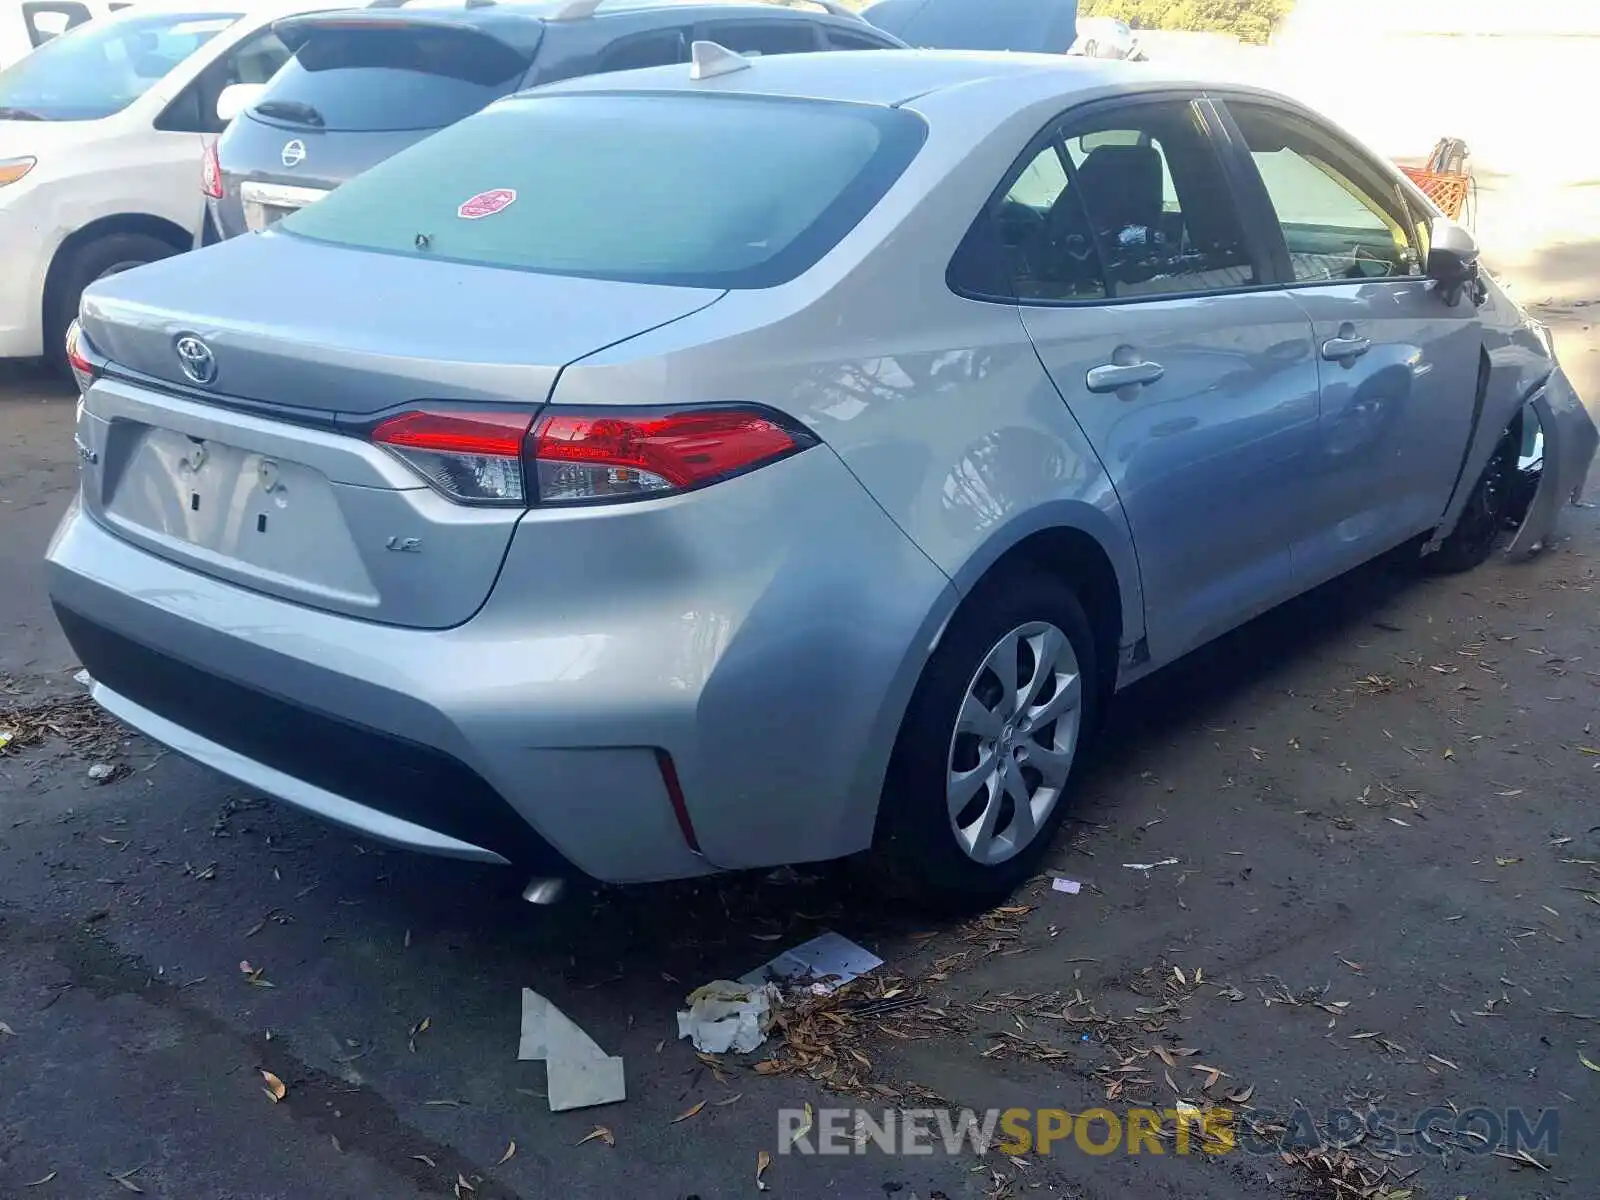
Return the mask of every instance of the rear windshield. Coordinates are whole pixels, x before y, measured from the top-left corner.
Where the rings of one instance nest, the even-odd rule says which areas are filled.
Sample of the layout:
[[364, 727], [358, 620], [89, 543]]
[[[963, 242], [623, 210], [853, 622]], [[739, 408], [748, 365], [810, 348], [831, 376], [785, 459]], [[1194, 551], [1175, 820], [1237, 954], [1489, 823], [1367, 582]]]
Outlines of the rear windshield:
[[381, 27], [343, 27], [331, 25], [311, 29], [289, 63], [276, 75], [251, 115], [274, 124], [307, 125], [334, 131], [384, 132], [434, 129], [453, 124], [516, 88], [530, 65], [530, 56], [486, 35], [467, 29], [451, 29], [418, 24]]
[[592, 93], [525, 97], [508, 101], [419, 143], [281, 222], [287, 232], [353, 247], [469, 263], [606, 279], [723, 288], [772, 286], [799, 275], [837, 243], [877, 202], [918, 151], [926, 131], [921, 119], [903, 110], [832, 102], [713, 95]]
[[84, 24], [50, 40], [0, 73], [0, 119], [60, 121], [98, 120], [122, 111], [238, 18], [238, 13], [164, 11], [158, 14], [126, 16]]

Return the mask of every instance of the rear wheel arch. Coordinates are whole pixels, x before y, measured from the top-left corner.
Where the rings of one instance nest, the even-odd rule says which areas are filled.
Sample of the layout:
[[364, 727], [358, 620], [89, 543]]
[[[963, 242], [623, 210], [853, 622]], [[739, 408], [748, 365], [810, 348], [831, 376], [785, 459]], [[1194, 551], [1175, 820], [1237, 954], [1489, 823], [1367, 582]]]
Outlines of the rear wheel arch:
[[1143, 638], [1143, 599], [1134, 547], [1127, 527], [1098, 507], [1076, 504], [1033, 515], [1028, 524], [1000, 532], [951, 576], [962, 599], [958, 609], [997, 578], [1027, 570], [1064, 581], [1077, 595], [1089, 618], [1095, 637], [1098, 667], [1104, 694], [1109, 695], [1117, 678], [1124, 645]]
[[47, 357], [60, 357], [55, 344], [71, 319], [63, 320], [65, 299], [64, 290], [71, 283], [74, 266], [89, 247], [106, 239], [123, 235], [152, 239], [168, 247], [174, 255], [192, 248], [193, 235], [174, 222], [150, 214], [126, 213], [97, 218], [71, 233], [56, 250], [47, 273], [41, 299], [42, 328], [45, 332]]
[[988, 568], [968, 596], [968, 600], [994, 586], [1002, 586], [1005, 579], [1022, 571], [1049, 576], [1069, 585], [1084, 609], [1094, 636], [1101, 694], [1108, 697], [1115, 684], [1124, 628], [1123, 589], [1110, 555], [1094, 536], [1075, 526], [1055, 526], [1032, 533], [1008, 549]]

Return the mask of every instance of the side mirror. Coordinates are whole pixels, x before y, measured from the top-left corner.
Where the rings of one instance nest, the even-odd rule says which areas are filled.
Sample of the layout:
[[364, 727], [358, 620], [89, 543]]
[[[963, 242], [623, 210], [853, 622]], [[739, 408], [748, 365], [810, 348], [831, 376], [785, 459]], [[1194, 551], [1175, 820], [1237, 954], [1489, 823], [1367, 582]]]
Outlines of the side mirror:
[[1426, 274], [1438, 284], [1442, 296], [1453, 308], [1464, 294], [1470, 295], [1475, 304], [1482, 304], [1487, 296], [1480, 277], [1479, 248], [1474, 236], [1457, 222], [1444, 217], [1435, 217], [1431, 224], [1430, 248], [1426, 265]]
[[227, 124], [239, 114], [254, 104], [265, 90], [265, 85], [240, 83], [226, 86], [218, 96], [216, 104], [216, 116], [223, 124]]

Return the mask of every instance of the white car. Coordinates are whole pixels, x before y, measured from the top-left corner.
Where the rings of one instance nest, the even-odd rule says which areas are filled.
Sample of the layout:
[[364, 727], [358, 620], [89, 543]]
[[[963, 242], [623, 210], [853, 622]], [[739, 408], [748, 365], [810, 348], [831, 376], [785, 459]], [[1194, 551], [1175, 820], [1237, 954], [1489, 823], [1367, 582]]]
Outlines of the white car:
[[0, 0], [0, 68], [5, 68], [53, 38], [93, 19], [130, 6], [131, 0]]
[[326, 7], [299, 0], [222, 0], [216, 3], [144, 0], [132, 7], [69, 30], [0, 72], [0, 303], [0, 359], [44, 356], [65, 369], [64, 338], [85, 286], [98, 279], [193, 247], [204, 212], [196, 177], [206, 147], [226, 125], [217, 103], [229, 85], [266, 83], [290, 56], [270, 27], [279, 16]]

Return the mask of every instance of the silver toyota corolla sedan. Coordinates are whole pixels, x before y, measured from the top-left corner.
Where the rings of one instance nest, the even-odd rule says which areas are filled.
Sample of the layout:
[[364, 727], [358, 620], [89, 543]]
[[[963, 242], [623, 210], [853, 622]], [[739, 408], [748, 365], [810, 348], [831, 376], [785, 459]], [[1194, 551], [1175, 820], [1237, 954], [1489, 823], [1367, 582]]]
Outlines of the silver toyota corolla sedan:
[[1260, 90], [1189, 83], [1115, 62], [925, 51], [739, 58], [702, 43], [692, 65], [578, 80], [507, 99], [395, 157], [270, 230], [99, 282], [87, 293], [71, 353], [81, 384], [82, 492], [48, 549], [53, 601], [103, 705], [126, 723], [260, 791], [391, 843], [556, 876], [642, 881], [875, 852], [887, 878], [939, 898], [985, 898], [1033, 872], [1067, 806], [1071, 773], [1113, 692], [1270, 607], [1398, 546], [1450, 571], [1543, 544], [1588, 472], [1597, 432], [1537, 326], [1477, 267], [1475, 246], [1386, 163], [1298, 104]]

